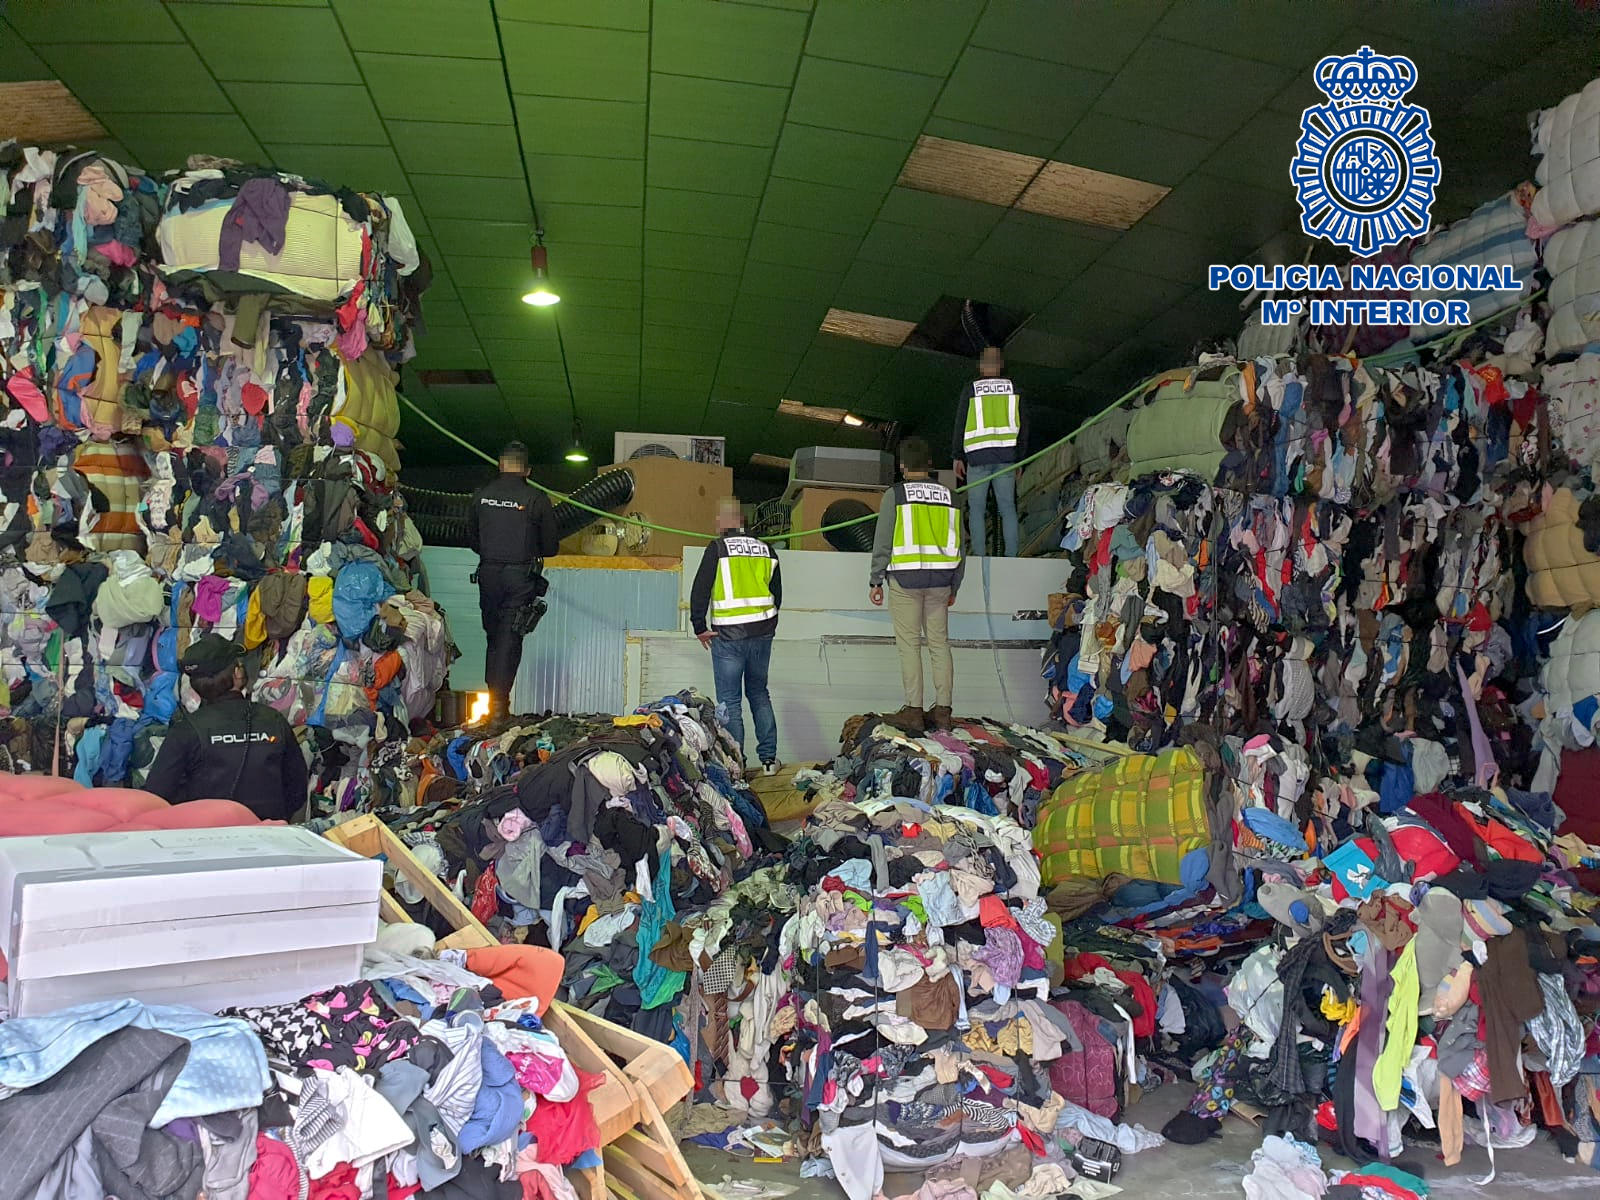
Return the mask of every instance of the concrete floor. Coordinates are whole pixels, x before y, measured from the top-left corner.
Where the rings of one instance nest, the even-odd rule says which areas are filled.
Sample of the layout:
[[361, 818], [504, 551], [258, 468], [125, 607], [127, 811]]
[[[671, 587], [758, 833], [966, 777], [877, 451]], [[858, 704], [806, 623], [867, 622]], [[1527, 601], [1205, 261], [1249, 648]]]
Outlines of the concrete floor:
[[[1251, 1155], [1261, 1142], [1260, 1134], [1248, 1123], [1231, 1117], [1224, 1122], [1224, 1136], [1201, 1146], [1168, 1145], [1126, 1158], [1115, 1181], [1130, 1199], [1238, 1200], [1243, 1195], [1242, 1178], [1249, 1172]], [[1495, 1152], [1499, 1168], [1494, 1182], [1483, 1188], [1471, 1183], [1489, 1172], [1486, 1150], [1468, 1143], [1460, 1165], [1448, 1169], [1438, 1161], [1434, 1147], [1408, 1144], [1406, 1160], [1422, 1164], [1431, 1188], [1431, 1200], [1462, 1200], [1520, 1196], [1533, 1192], [1573, 1197], [1597, 1195], [1597, 1173], [1582, 1166], [1566, 1164], [1549, 1138], [1541, 1133], [1528, 1148]], [[699, 1180], [715, 1184], [728, 1174], [732, 1179], [796, 1184], [790, 1200], [840, 1200], [844, 1193], [833, 1181], [799, 1179], [797, 1164], [755, 1164], [687, 1143], [684, 1156]], [[1125, 1119], [1157, 1131], [1190, 1100], [1188, 1089], [1169, 1086], [1141, 1100]], [[1352, 1169], [1358, 1166], [1322, 1148], [1323, 1169]]]

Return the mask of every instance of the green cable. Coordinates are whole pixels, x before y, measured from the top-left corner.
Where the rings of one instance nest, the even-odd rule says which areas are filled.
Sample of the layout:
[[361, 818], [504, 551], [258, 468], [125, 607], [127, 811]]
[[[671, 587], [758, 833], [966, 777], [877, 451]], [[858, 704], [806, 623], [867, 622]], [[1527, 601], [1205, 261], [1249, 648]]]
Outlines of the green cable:
[[[1005, 474], [1017, 471], [1074, 439], [1139, 393], [1149, 383], [1147, 378], [1108, 406], [1085, 421], [1070, 433], [1041, 450], [980, 479], [975, 479], [953, 490], [962, 494], [978, 483], [984, 483]], [[626, 517], [573, 500], [570, 496], [530, 479], [530, 484], [550, 497], [596, 515], [654, 531], [710, 541], [716, 535], [666, 526]], [[498, 460], [440, 424], [404, 395], [399, 393], [399, 400], [437, 431], [487, 462], [497, 464]], [[869, 513], [860, 517], [812, 529], [772, 535], [765, 540], [787, 541], [876, 521], [877, 513]]]

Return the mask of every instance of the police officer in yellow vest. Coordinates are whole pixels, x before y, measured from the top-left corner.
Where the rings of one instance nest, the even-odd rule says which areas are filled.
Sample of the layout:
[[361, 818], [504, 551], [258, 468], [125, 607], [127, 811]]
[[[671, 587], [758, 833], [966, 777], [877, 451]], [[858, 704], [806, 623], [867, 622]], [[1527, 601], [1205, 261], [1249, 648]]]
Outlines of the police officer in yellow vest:
[[986, 549], [985, 524], [988, 495], [992, 484], [999, 512], [1005, 556], [1014, 557], [1018, 552], [1018, 530], [1015, 471], [1005, 470], [1025, 454], [1026, 424], [1022, 401], [1013, 382], [1004, 376], [1005, 364], [1003, 353], [997, 346], [985, 347], [979, 359], [980, 378], [967, 386], [957, 404], [953, 454], [958, 482], [970, 477], [974, 480], [966, 495], [972, 553], [982, 555]]
[[770, 545], [745, 533], [739, 501], [730, 497], [719, 502], [716, 538], [705, 551], [691, 591], [690, 614], [693, 632], [711, 652], [717, 703], [726, 712], [725, 727], [744, 752], [743, 699], [748, 696], [763, 775], [774, 775], [778, 770], [776, 720], [768, 689], [770, 658], [783, 593], [777, 555]]
[[[888, 720], [914, 733], [951, 728], [953, 691], [953, 661], [948, 638], [948, 608], [953, 604], [964, 573], [959, 516], [950, 490], [931, 478], [931, 454], [925, 440], [913, 436], [900, 444], [904, 480], [884, 495], [877, 520], [870, 579], [870, 599], [875, 606], [883, 605], [885, 579], [904, 689], [905, 705]], [[921, 643], [925, 635], [932, 667], [934, 706], [924, 713]]]

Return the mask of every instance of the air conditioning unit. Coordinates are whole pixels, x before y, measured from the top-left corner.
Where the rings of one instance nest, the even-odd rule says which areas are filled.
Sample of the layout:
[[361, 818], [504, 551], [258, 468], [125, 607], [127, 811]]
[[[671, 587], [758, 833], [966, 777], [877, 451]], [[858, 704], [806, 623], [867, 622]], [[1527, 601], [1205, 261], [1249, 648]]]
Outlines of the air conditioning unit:
[[792, 457], [789, 482], [789, 490], [809, 486], [852, 488], [881, 488], [890, 486], [894, 481], [894, 456], [884, 451], [821, 446], [796, 449]]
[[694, 435], [629, 432], [617, 432], [614, 436], [614, 463], [624, 463], [632, 459], [651, 457], [669, 457], [711, 465], [725, 465], [725, 439], [721, 437], [707, 437]]

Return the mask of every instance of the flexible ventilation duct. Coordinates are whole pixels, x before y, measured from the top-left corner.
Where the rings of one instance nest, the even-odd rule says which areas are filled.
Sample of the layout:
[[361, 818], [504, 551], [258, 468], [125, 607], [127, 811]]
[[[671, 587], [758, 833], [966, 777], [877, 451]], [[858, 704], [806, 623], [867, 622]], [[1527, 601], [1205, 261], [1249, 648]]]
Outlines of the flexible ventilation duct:
[[[603, 473], [570, 493], [570, 499], [595, 508], [614, 510], [627, 505], [633, 498], [635, 483], [632, 472], [624, 468]], [[582, 529], [597, 519], [595, 515], [568, 502], [564, 501], [555, 507], [554, 512], [559, 536], [564, 539]]]
[[[872, 552], [875, 530], [873, 522], [863, 522], [846, 528], [830, 530], [824, 534], [826, 541], [836, 550], [847, 552]], [[843, 499], [830, 504], [823, 514], [822, 526], [828, 526], [863, 517], [873, 515], [873, 510], [864, 502], [854, 499]]]

